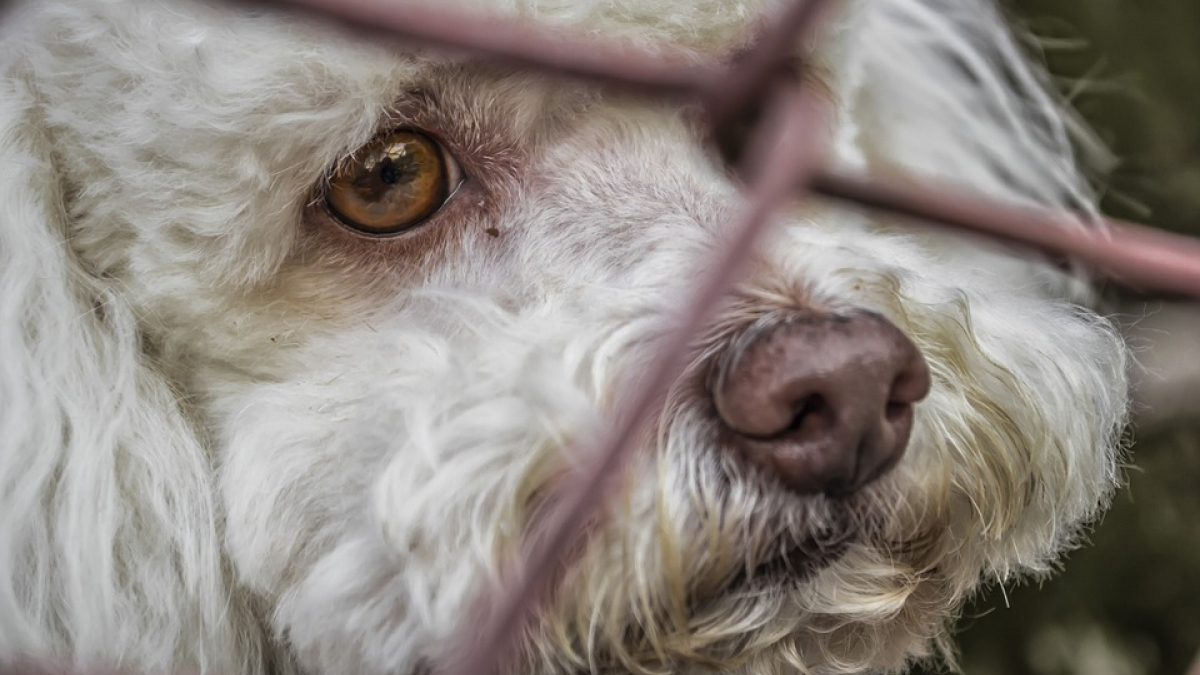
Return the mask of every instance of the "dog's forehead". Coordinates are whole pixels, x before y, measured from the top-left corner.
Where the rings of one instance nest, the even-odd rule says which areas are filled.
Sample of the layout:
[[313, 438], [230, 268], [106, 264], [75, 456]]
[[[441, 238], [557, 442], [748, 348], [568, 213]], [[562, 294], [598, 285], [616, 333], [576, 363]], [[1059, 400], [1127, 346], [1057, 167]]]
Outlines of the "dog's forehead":
[[[111, 72], [128, 71], [147, 89], [178, 90], [184, 83], [217, 96], [308, 107], [303, 99], [338, 97], [363, 103], [360, 109], [384, 110], [404, 91], [428, 77], [429, 67], [467, 60], [486, 63], [460, 51], [429, 50], [416, 43], [366, 42], [307, 17], [298, 18], [231, 5], [176, 0], [171, 2], [112, 2], [108, 0], [81, 0], [76, 3], [24, 3], [46, 19], [39, 30], [50, 38], [66, 29], [71, 37], [86, 37], [91, 55], [47, 45], [63, 59], [104, 58]], [[681, 49], [704, 61], [724, 60], [749, 44], [780, 8], [780, 0], [460, 0], [447, 6], [455, 12], [478, 12], [481, 16], [519, 22], [531, 22], [573, 34], [654, 48]], [[821, 62], [828, 62], [833, 40], [825, 39], [814, 46]], [[837, 16], [850, 16], [850, 3], [844, 3]]]

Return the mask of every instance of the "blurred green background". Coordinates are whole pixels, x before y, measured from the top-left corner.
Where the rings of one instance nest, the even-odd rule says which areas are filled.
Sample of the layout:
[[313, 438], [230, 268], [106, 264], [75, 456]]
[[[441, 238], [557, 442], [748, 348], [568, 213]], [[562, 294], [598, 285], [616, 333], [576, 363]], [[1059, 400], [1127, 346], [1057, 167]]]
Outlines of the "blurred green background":
[[1113, 215], [1196, 232], [1200, 221], [1200, 3], [1196, 0], [1006, 0], [1019, 24], [1024, 24], [1037, 39], [1054, 76], [1063, 91], [1113, 151], [1118, 161], [1104, 191], [1104, 207]]
[[[1048, 582], [992, 590], [969, 606], [959, 628], [963, 670], [969, 675], [1183, 675], [1200, 652], [1200, 414], [1193, 412], [1164, 417], [1143, 411], [1132, 434], [1134, 446], [1126, 483], [1113, 508], [1092, 534], [1092, 545], [1074, 553], [1065, 561], [1065, 571]], [[1037, 38], [1029, 43], [1034, 52], [1041, 51], [1060, 89], [1113, 152], [1115, 162], [1101, 184], [1104, 208], [1109, 214], [1200, 236], [1200, 0], [1007, 0], [1014, 17]], [[1159, 301], [1120, 290], [1115, 294], [1121, 311], [1134, 320], [1162, 310]], [[1199, 411], [1200, 387], [1181, 394], [1194, 402], [1181, 409]], [[1174, 337], [1200, 345], [1200, 331]], [[1181, 352], [1200, 356], [1200, 347]]]

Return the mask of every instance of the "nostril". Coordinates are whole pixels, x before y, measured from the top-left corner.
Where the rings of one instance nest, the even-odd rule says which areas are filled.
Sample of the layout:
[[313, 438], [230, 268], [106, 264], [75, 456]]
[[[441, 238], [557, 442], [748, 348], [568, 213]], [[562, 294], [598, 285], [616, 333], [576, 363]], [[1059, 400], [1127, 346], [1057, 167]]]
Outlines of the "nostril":
[[912, 404], [890, 401], [885, 405], [885, 419], [891, 422], [895, 422], [909, 413], [912, 408]]
[[793, 407], [793, 416], [788, 426], [769, 436], [758, 437], [762, 440], [783, 439], [799, 440], [806, 438], [812, 438], [826, 432], [830, 424], [833, 413], [827, 400], [820, 393], [801, 398]]
[[729, 351], [716, 365], [710, 393], [719, 419], [731, 434], [731, 444], [754, 463], [779, 476], [791, 489], [803, 493], [848, 494], [892, 468], [904, 452], [912, 427], [914, 404], [927, 394], [931, 383], [928, 368], [918, 349], [899, 329], [878, 315], [862, 312], [846, 315], [806, 314], [766, 329], [757, 328], [749, 342]]

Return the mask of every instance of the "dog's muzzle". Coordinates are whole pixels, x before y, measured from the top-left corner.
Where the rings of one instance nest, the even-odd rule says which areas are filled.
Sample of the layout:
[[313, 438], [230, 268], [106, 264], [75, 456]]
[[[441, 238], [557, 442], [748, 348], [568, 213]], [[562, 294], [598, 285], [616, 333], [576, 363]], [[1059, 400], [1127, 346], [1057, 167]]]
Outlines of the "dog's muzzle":
[[886, 319], [868, 311], [845, 313], [798, 312], [759, 323], [744, 331], [715, 363], [710, 378], [710, 394], [731, 445], [757, 466], [777, 476], [788, 488], [797, 493], [842, 496], [853, 493], [894, 466], [904, 454], [912, 429], [915, 403], [926, 396], [931, 385], [929, 369], [919, 350], [902, 331]]

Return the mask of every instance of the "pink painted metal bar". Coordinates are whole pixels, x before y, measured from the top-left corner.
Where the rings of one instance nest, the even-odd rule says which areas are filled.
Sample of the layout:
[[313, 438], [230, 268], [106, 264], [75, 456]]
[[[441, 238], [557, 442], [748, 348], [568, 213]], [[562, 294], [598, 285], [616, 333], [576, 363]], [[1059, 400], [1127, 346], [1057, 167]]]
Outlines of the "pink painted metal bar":
[[1200, 240], [1110, 219], [1086, 226], [1050, 211], [1010, 206], [977, 196], [917, 183], [892, 179], [859, 177], [825, 171], [818, 173], [807, 187], [818, 194], [931, 222], [969, 230], [1038, 248], [1047, 252], [1074, 257], [1127, 285], [1200, 297]]
[[560, 505], [549, 517], [548, 533], [505, 587], [495, 591], [499, 600], [494, 606], [483, 608], [486, 625], [466, 628], [456, 644], [469, 645], [462, 657], [445, 665], [441, 675], [483, 675], [495, 672], [502, 658], [526, 625], [531, 608], [546, 592], [549, 581], [584, 523], [607, 502], [606, 487], [612, 485], [633, 446], [632, 440], [645, 425], [651, 413], [658, 409], [672, 383], [681, 375], [690, 344], [712, 318], [728, 288], [733, 283], [769, 224], [772, 212], [794, 194], [794, 185], [805, 182], [822, 160], [816, 134], [810, 130], [823, 128], [820, 98], [807, 90], [792, 90], [780, 96], [768, 120], [760, 127], [748, 159], [759, 168], [756, 182], [749, 187], [742, 216], [713, 260], [702, 268], [699, 288], [688, 302], [681, 320], [670, 332], [639, 385], [618, 398], [624, 405], [596, 448], [587, 455], [592, 461], [563, 489]]
[[[771, 213], [818, 168], [819, 157], [815, 129], [819, 131], [822, 105], [815, 94], [795, 89], [775, 100], [770, 119], [759, 125], [748, 152], [747, 168], [754, 172], [754, 181], [749, 187], [746, 211], [721, 252], [701, 276], [699, 289], [687, 305], [680, 324], [671, 331], [649, 370], [634, 389], [618, 399], [624, 403], [596, 449], [587, 455], [589, 463], [561, 494], [561, 498], [529, 555], [514, 566], [513, 577], [505, 588], [494, 590], [493, 602], [482, 605], [483, 626], [460, 636], [458, 644], [471, 645], [461, 657], [442, 666], [445, 675], [476, 675], [498, 671], [529, 620], [534, 607], [546, 593], [572, 544], [589, 520], [607, 503], [608, 493], [633, 445], [632, 441], [664, 399], [669, 386], [681, 375], [689, 345], [710, 320], [765, 229]], [[751, 104], [750, 98], [762, 96], [772, 64], [781, 62], [790, 52], [792, 41], [810, 34], [828, 0], [797, 0], [784, 15], [782, 25], [769, 33], [769, 38], [743, 61], [748, 72], [730, 69], [718, 80], [708, 80], [712, 94], [702, 97], [711, 112], [723, 110], [732, 111]], [[740, 77], [759, 82], [752, 88], [738, 87]]]
[[763, 100], [780, 76], [788, 74], [788, 63], [793, 60], [796, 43], [805, 35], [805, 27], [817, 25], [836, 0], [803, 0], [789, 3], [771, 20], [750, 51], [745, 53], [731, 65], [719, 80], [713, 80], [703, 92], [705, 106], [709, 113], [709, 123], [716, 129], [736, 118], [739, 108]]

